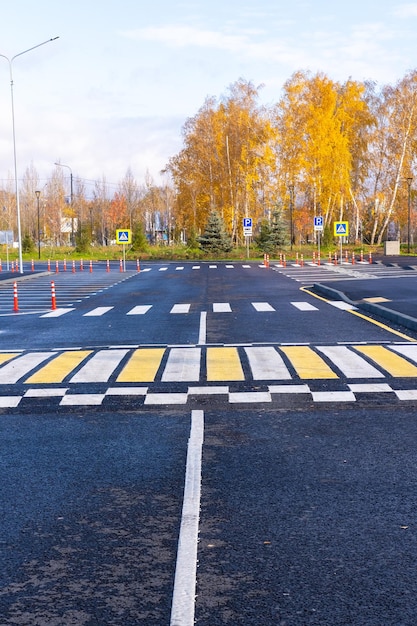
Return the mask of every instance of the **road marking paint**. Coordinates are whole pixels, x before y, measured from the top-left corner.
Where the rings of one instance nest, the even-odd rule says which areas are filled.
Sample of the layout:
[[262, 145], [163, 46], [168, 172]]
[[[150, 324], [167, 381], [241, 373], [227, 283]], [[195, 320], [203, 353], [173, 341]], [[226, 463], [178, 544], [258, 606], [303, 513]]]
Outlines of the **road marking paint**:
[[21, 355], [21, 353], [19, 352], [12, 353], [14, 352], [10, 353], [4, 353], [0, 354], [0, 365], [9, 361], [17, 356]]
[[61, 383], [77, 366], [81, 364], [84, 359], [91, 354], [92, 350], [80, 351], [67, 351], [55, 356], [56, 357], [27, 379], [25, 382], [30, 384], [37, 383]]
[[148, 387], [111, 387], [106, 390], [105, 395], [118, 396], [130, 396], [128, 395], [137, 396], [146, 396], [148, 391]]
[[268, 387], [271, 394], [310, 394], [311, 392], [309, 386], [304, 384], [299, 385], [295, 384], [296, 385], [269, 385]]
[[273, 401], [269, 392], [233, 392], [229, 394], [229, 403], [259, 403], [261, 402], [268, 403]]
[[170, 313], [175, 314], [183, 314], [188, 313], [191, 305], [189, 304], [175, 304], [172, 308], [170, 312]]
[[84, 317], [89, 316], [101, 316], [108, 312], [109, 311], [114, 308], [113, 306], [109, 306], [107, 307], [97, 307], [94, 309], [83, 315]]
[[417, 377], [417, 367], [405, 360], [405, 359], [382, 346], [377, 345], [359, 346], [355, 345], [354, 348], [370, 358], [391, 375], [395, 377]]
[[200, 315], [200, 322], [199, 331], [198, 344], [203, 346], [206, 342], [206, 337], [207, 317], [207, 313], [205, 312], [201, 312]]
[[417, 390], [394, 390], [394, 392], [399, 399], [400, 400], [417, 400]]
[[323, 392], [312, 392], [313, 402], [355, 402], [356, 398], [354, 394], [350, 391], [327, 391]]
[[327, 303], [334, 307], [343, 311], [349, 311], [354, 310], [357, 308], [352, 305], [344, 301], [329, 301], [328, 299]]
[[251, 302], [252, 306], [254, 307], [256, 311], [260, 312], [275, 311], [275, 310], [269, 303], [263, 302]]
[[165, 348], [139, 348], [133, 352], [129, 360], [117, 378], [117, 382], [150, 382], [154, 381], [162, 359], [165, 352]]
[[209, 265], [209, 269], [217, 269], [217, 265]]
[[385, 378], [384, 374], [378, 370], [357, 354], [345, 346], [318, 346], [317, 350], [325, 354], [340, 371], [348, 378]]
[[59, 397], [64, 396], [69, 389], [70, 388], [36, 388], [34, 389], [30, 389], [25, 392], [24, 397], [40, 398]]
[[349, 384], [348, 386], [352, 392], [357, 393], [378, 393], [393, 392], [391, 386], [385, 383], [363, 383], [361, 384]]
[[13, 384], [29, 372], [51, 357], [57, 354], [53, 352], [35, 352], [22, 355], [4, 365], [0, 370], [0, 384]]
[[102, 404], [105, 394], [87, 394], [73, 394], [65, 395], [60, 402], [60, 406], [97, 406]]
[[291, 302], [291, 305], [301, 311], [318, 311], [319, 309], [311, 304], [307, 302]]
[[188, 397], [187, 393], [151, 393], [146, 395], [144, 402], [145, 405], [183, 405], [187, 403]]
[[400, 345], [392, 346], [392, 349], [406, 357], [415, 362], [417, 362], [417, 345], [412, 345], [408, 344], [406, 345]]
[[0, 397], [0, 408], [16, 408], [19, 404], [22, 398], [22, 396], [2, 396], [4, 397]]
[[339, 377], [330, 368], [321, 357], [314, 352], [310, 347], [304, 346], [287, 346], [279, 348], [284, 352], [291, 362], [299, 377], [303, 379], [334, 379]]
[[174, 583], [173, 596], [171, 610], [170, 626], [194, 626], [197, 565], [197, 556], [201, 491], [202, 459], [202, 451], [204, 439], [204, 411], [196, 410], [191, 413], [191, 423], [190, 436], [188, 442], [184, 493]]
[[207, 381], [244, 380], [244, 373], [241, 365], [237, 348], [233, 347], [211, 347], [207, 349]]
[[194, 266], [193, 265], [192, 270], [199, 270], [200, 268], [200, 266]]
[[70, 380], [71, 383], [107, 382], [114, 370], [119, 364], [128, 351], [127, 349], [113, 349], [109, 350], [101, 350], [94, 355]]
[[229, 303], [213, 303], [213, 312], [216, 313], [227, 312], [231, 312], [231, 307]]
[[139, 305], [134, 307], [126, 314], [129, 315], [141, 315], [145, 314], [149, 311], [152, 306], [153, 305]]
[[175, 268], [176, 271], [180, 271], [185, 269], [184, 268], [183, 266], [179, 266]]
[[169, 270], [168, 269], [168, 267], [163, 267], [159, 268], [159, 270], [160, 272], [165, 271]]
[[260, 347], [245, 347], [245, 351], [248, 357], [249, 363], [254, 380], [284, 380], [291, 379], [291, 375], [286, 366], [282, 358], [275, 349], [274, 347], [266, 346]]
[[59, 317], [65, 314], [75, 310], [74, 308], [58, 308], [46, 314], [40, 316], [40, 318], [48, 318]]
[[162, 382], [194, 382], [199, 381], [200, 377], [201, 348], [171, 348], [168, 359], [162, 378]]
[[229, 268], [234, 268], [234, 265], [227, 265], [224, 267]]
[[200, 387], [197, 386], [193, 387], [188, 387], [188, 395], [225, 395], [229, 393], [229, 386], [214, 386], [208, 387], [200, 386]]

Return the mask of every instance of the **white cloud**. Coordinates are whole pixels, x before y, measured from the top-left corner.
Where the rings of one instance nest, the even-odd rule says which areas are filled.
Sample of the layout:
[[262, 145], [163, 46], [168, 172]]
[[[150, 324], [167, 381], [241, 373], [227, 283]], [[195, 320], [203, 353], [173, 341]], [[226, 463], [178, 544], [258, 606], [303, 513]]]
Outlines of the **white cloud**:
[[189, 46], [205, 47], [238, 51], [245, 47], [248, 38], [244, 35], [231, 35], [223, 33], [219, 31], [199, 29], [188, 26], [174, 25], [168, 25], [160, 27], [151, 27], [126, 31], [122, 35], [130, 39], [152, 41], [165, 44], [173, 47], [182, 48]]
[[394, 10], [394, 15], [399, 18], [406, 19], [412, 17], [417, 17], [417, 3], [407, 3], [409, 4], [405, 4], [401, 5]]

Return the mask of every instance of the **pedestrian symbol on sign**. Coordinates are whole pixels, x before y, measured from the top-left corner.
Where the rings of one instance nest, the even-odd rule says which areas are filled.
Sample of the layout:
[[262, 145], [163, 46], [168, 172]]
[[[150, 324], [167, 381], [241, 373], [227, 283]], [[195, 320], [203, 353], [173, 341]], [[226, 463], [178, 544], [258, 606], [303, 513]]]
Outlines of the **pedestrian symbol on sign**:
[[342, 221], [338, 222], [334, 222], [334, 235], [344, 237], [342, 236], [347, 236], [349, 235], [348, 222], [346, 221]]
[[116, 243], [119, 244], [131, 244], [132, 242], [131, 230], [129, 229], [117, 229], [116, 232]]

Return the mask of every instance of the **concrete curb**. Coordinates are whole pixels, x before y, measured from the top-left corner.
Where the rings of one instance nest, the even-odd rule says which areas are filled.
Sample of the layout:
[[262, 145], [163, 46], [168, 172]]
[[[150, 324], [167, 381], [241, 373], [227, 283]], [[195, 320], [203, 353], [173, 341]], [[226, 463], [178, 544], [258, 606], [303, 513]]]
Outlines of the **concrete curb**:
[[382, 318], [401, 325], [411, 330], [417, 330], [417, 319], [407, 315], [385, 307], [379, 304], [360, 301], [359, 302], [350, 300], [343, 292], [319, 283], [316, 283], [312, 286], [314, 291], [321, 295], [327, 296], [334, 300], [341, 300], [358, 308], [367, 312], [372, 313]]

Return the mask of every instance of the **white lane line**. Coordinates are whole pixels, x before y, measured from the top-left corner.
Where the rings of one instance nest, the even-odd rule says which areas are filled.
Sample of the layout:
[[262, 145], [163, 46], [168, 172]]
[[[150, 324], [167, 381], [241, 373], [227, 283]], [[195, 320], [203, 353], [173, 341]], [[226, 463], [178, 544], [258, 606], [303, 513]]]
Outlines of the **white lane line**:
[[103, 315], [114, 308], [113, 306], [110, 306], [106, 307], [97, 307], [83, 315], [84, 316], [101, 316]]
[[291, 305], [301, 311], [318, 311], [318, 308], [307, 302], [291, 302]]
[[74, 311], [74, 308], [58, 308], [44, 315], [40, 316], [42, 318], [47, 318], [58, 317], [63, 315], [69, 312]]
[[183, 505], [178, 546], [171, 613], [170, 626], [194, 626], [196, 585], [198, 536], [199, 528], [199, 516], [201, 493], [202, 452], [204, 437], [204, 412], [200, 410], [193, 410], [191, 416], [191, 428], [188, 444]]
[[213, 303], [213, 312], [217, 313], [222, 312], [231, 312], [231, 307], [229, 303]]
[[252, 306], [254, 307], [256, 311], [260, 312], [275, 311], [275, 310], [269, 303], [265, 302], [252, 302]]
[[160, 272], [165, 271], [169, 270], [168, 269], [168, 267], [163, 267], [159, 268], [159, 270]]
[[60, 406], [97, 406], [101, 405], [105, 396], [104, 394], [75, 394], [65, 395], [60, 402]]
[[183, 314], [188, 313], [191, 305], [189, 304], [175, 304], [172, 308], [170, 312], [170, 313], [175, 314]]
[[327, 303], [334, 307], [339, 309], [348, 311], [349, 310], [355, 310], [358, 308], [356, 307], [343, 301], [327, 301]]
[[200, 377], [201, 348], [173, 348], [170, 352], [164, 372], [162, 376], [162, 382], [194, 382], [199, 381]]
[[129, 315], [141, 315], [146, 314], [148, 310], [153, 306], [151, 305], [139, 305], [134, 307], [126, 314]]
[[200, 324], [199, 331], [198, 344], [203, 346], [206, 342], [206, 331], [207, 313], [205, 312], [201, 312], [200, 315]]

